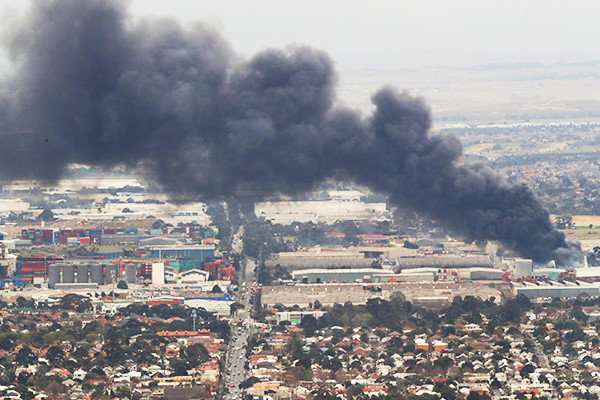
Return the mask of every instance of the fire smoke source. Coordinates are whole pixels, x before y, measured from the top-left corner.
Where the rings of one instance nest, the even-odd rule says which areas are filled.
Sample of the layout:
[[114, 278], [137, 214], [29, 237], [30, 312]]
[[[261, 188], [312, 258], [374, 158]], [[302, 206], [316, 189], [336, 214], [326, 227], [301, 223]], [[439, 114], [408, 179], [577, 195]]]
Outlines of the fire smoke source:
[[305, 47], [265, 51], [247, 60], [239, 60], [218, 34], [200, 24], [188, 29], [171, 20], [147, 20], [134, 25], [120, 2], [102, 0], [62, 1], [34, 1], [30, 12], [2, 39], [14, 67], [0, 87], [0, 173], [4, 179], [28, 178], [58, 180], [68, 164], [77, 163], [108, 167], [119, 163], [140, 168], [174, 197], [222, 197], [245, 191], [290, 194], [308, 190], [316, 183], [334, 175], [350, 179], [389, 195], [393, 204], [413, 208], [443, 222], [474, 240], [497, 240], [526, 257], [542, 262], [553, 259], [566, 264], [579, 250], [551, 225], [548, 213], [526, 186], [508, 184], [499, 174], [484, 165], [459, 163], [462, 147], [456, 136], [430, 133], [430, 112], [421, 100], [385, 87], [372, 97], [376, 110], [366, 118], [354, 110], [335, 107], [335, 71], [326, 53]]

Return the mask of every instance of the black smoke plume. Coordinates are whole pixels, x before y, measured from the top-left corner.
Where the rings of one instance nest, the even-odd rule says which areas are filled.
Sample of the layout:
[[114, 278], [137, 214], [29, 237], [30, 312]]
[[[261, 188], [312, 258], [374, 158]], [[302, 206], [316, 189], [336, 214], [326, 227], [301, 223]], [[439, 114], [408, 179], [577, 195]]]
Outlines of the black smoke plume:
[[553, 259], [565, 264], [577, 250], [552, 225], [547, 212], [526, 186], [508, 184], [500, 175], [484, 165], [460, 163], [461, 145], [455, 136], [430, 133], [430, 112], [421, 100], [385, 87], [373, 96], [375, 111], [366, 118], [353, 110], [334, 107], [336, 75], [330, 59], [324, 52], [302, 47], [265, 51], [247, 60], [239, 60], [217, 33], [199, 24], [188, 29], [170, 20], [148, 20], [134, 24], [120, 2], [102, 0], [34, 1], [28, 14], [3, 39], [13, 67], [0, 87], [0, 169], [4, 179], [27, 178], [58, 180], [68, 164], [79, 163], [100, 166], [122, 164], [141, 169], [176, 197], [222, 197], [246, 191], [254, 193], [294, 193], [308, 190], [316, 183], [334, 175], [351, 179], [389, 195], [393, 203], [412, 208], [446, 223], [474, 240], [497, 240], [526, 257], [542, 262]]

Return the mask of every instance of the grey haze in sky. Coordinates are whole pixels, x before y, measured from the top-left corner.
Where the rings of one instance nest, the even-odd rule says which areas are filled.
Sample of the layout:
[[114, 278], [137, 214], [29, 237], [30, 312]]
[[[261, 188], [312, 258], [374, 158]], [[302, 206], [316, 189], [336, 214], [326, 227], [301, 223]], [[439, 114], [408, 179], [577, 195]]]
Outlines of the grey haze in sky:
[[[526, 62], [543, 63], [567, 63], [600, 60], [600, 25], [596, 22], [600, 11], [600, 3], [596, 1], [518, 0], [491, 1], [485, 0], [427, 0], [415, 1], [393, 0], [264, 0], [243, 1], [221, 0], [217, 1], [187, 0], [131, 0], [129, 9], [137, 18], [173, 16], [186, 23], [201, 21], [215, 26], [236, 51], [248, 57], [269, 47], [280, 48], [290, 44], [302, 44], [326, 50], [333, 60], [338, 70], [355, 69], [389, 70], [428, 66], [446, 66], [457, 67], [497, 63], [509, 64]], [[23, 0], [0, 0], [0, 10], [23, 10], [27, 2]]]
[[249, 55], [269, 47], [282, 47], [291, 43], [300, 43], [321, 49], [326, 49], [340, 70], [353, 68], [385, 70], [438, 65], [455, 66], [467, 66], [494, 63], [518, 63], [525, 62], [558, 63], [582, 62], [600, 59], [598, 41], [600, 37], [600, 25], [596, 22], [600, 11], [600, 3], [596, 1], [516, 0], [495, 1], [479, 0], [425, 0], [421, 1], [389, 0], [257, 0], [251, 1], [137, 0], [132, 3], [132, 11], [137, 15], [173, 15], [185, 21], [202, 19], [221, 27], [223, 35], [237, 51]]

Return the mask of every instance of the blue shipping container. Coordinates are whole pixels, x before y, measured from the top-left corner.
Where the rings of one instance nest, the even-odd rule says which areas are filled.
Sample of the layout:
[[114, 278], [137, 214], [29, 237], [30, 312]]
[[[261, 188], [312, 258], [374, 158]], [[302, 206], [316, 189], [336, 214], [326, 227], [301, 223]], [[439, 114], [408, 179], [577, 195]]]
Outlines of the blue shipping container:
[[13, 276], [12, 275], [11, 280], [13, 284], [14, 285], [18, 287], [23, 287], [23, 282], [21, 277], [19, 276]]

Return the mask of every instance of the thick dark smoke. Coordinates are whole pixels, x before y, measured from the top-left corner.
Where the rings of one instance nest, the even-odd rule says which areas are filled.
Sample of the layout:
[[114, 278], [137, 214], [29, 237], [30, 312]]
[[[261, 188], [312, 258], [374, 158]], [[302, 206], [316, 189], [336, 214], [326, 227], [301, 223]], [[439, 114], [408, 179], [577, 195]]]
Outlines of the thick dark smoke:
[[389, 195], [394, 204], [411, 207], [445, 223], [474, 240], [498, 240], [522, 255], [540, 261], [555, 259], [564, 264], [577, 251], [551, 224], [548, 213], [526, 186], [508, 184], [500, 175], [484, 165], [459, 163], [462, 149], [456, 136], [430, 134], [430, 113], [422, 101], [386, 87], [373, 95], [374, 113], [364, 119], [357, 111], [335, 108], [335, 73], [330, 58], [323, 52], [307, 48], [265, 51], [246, 61], [237, 60], [231, 49], [215, 32], [201, 26], [185, 29], [173, 21], [145, 21], [134, 25], [120, 3], [103, 0], [71, 1], [35, 1], [29, 14], [4, 41], [13, 62], [12, 74], [0, 87], [0, 170], [4, 179], [27, 178], [58, 180], [68, 164], [79, 163], [101, 166], [124, 164], [141, 169], [176, 197], [222, 197], [242, 192], [263, 193], [297, 193], [332, 175], [346, 177]]

